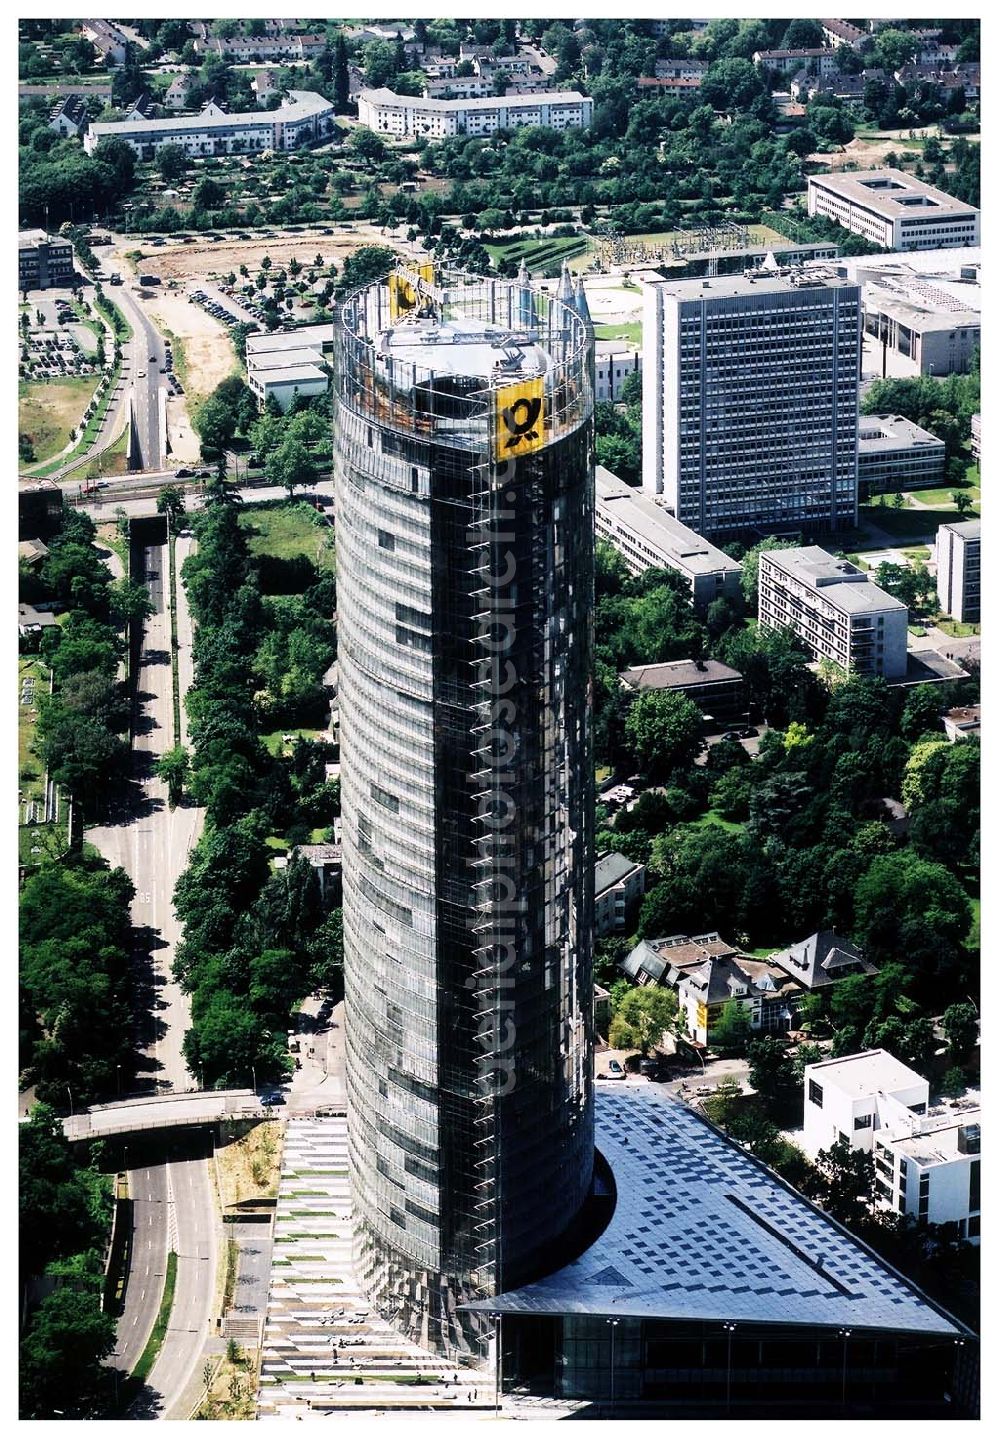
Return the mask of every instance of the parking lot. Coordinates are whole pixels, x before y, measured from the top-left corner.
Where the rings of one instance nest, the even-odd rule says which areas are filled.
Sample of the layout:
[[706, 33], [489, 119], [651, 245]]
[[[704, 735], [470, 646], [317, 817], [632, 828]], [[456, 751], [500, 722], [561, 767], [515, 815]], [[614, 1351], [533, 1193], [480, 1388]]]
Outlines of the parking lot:
[[20, 349], [19, 378], [24, 381], [42, 381], [65, 377], [92, 375], [99, 372], [97, 327], [103, 333], [104, 327], [92, 307], [92, 299], [85, 296], [81, 306], [87, 318], [80, 316], [69, 291], [52, 290], [29, 293], [28, 304], [19, 306], [19, 329]]

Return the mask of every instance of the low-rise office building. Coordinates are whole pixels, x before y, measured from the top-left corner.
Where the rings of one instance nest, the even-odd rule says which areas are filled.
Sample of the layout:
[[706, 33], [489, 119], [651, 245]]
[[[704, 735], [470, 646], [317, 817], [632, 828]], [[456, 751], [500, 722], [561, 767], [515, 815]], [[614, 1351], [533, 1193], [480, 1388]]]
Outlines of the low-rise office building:
[[282, 411], [287, 411], [298, 397], [325, 394], [329, 386], [328, 358], [333, 348], [333, 324], [306, 326], [296, 330], [248, 336], [246, 343], [247, 384], [263, 406], [272, 397]]
[[971, 452], [976, 461], [981, 461], [981, 413], [975, 413], [970, 420], [970, 446]]
[[18, 232], [18, 259], [19, 275], [18, 288], [21, 292], [54, 287], [71, 286], [74, 276], [72, 243], [60, 237], [51, 236], [41, 229]]
[[740, 672], [713, 659], [700, 660], [678, 660], [628, 668], [620, 674], [620, 683], [627, 692], [635, 694], [649, 690], [671, 690], [685, 696], [701, 709], [707, 726], [713, 724], [726, 725], [735, 721], [747, 721], [747, 700], [745, 682]]
[[604, 467], [596, 466], [595, 471], [595, 521], [597, 536], [610, 542], [620, 554], [631, 574], [638, 575], [650, 567], [670, 569], [682, 574], [691, 590], [692, 602], [703, 613], [712, 601], [721, 597], [736, 599], [741, 595], [741, 565], [678, 520], [660, 503], [636, 488], [627, 486]]
[[808, 215], [824, 215], [851, 231], [888, 250], [928, 249], [949, 246], [978, 246], [980, 239], [980, 210], [898, 170], [887, 168], [861, 172], [842, 172], [808, 176]]
[[830, 660], [850, 672], [894, 678], [905, 676], [907, 668], [907, 606], [868, 581], [866, 573], [847, 561], [833, 556], [816, 546], [761, 552], [759, 567], [759, 625], [764, 629], [789, 629], [806, 644], [816, 661]]
[[936, 540], [937, 590], [941, 610], [958, 621], [974, 623], [979, 622], [981, 613], [981, 521], [977, 519], [964, 522], [950, 523], [939, 527]]
[[630, 915], [645, 891], [645, 866], [632, 861], [619, 852], [605, 852], [598, 857], [594, 869], [594, 902], [595, 936], [600, 937], [625, 930]]
[[392, 136], [413, 136], [440, 138], [460, 134], [485, 135], [526, 125], [559, 130], [589, 127], [593, 112], [593, 100], [575, 91], [546, 91], [524, 96], [483, 97], [464, 100], [403, 96], [384, 88], [362, 91], [358, 97], [358, 120], [377, 133]]
[[944, 486], [946, 445], [937, 437], [903, 417], [892, 415], [862, 415], [859, 420], [858, 476], [860, 501], [876, 495], [916, 489], [927, 489]]
[[335, 128], [333, 103], [313, 91], [290, 91], [277, 110], [228, 113], [212, 100], [197, 116], [174, 116], [162, 119], [96, 123], [91, 125], [84, 140], [84, 148], [89, 154], [105, 139], [118, 138], [131, 145], [141, 160], [151, 160], [164, 145], [180, 145], [189, 157], [291, 150], [327, 138]]

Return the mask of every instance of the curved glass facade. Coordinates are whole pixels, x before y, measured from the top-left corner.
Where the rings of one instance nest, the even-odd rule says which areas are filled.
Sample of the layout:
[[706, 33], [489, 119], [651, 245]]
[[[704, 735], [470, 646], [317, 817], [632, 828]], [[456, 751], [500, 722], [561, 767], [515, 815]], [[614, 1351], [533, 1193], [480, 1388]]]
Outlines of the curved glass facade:
[[544, 1271], [547, 1252], [572, 1223], [587, 1195], [593, 1166], [592, 1031], [592, 763], [589, 718], [593, 569], [592, 349], [589, 328], [573, 309], [517, 283], [488, 282], [468, 287], [425, 290], [417, 317], [399, 320], [389, 284], [371, 286], [345, 302], [337, 329], [335, 443], [343, 836], [347, 1076], [351, 1170], [364, 1276], [380, 1309], [430, 1345], [454, 1352], [476, 1347], [476, 1317], [456, 1314], [457, 1304], [519, 1285]]

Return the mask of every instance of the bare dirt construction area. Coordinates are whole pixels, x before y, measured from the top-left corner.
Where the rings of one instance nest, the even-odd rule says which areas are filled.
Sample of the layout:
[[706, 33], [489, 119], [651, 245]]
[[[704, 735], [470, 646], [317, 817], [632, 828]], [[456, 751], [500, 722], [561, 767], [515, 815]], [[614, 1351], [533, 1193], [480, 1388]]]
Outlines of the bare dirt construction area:
[[[951, 138], [945, 134], [936, 123], [911, 130], [907, 128], [868, 134], [859, 134], [837, 152], [810, 154], [807, 161], [824, 164], [830, 171], [840, 171], [848, 168], [869, 169], [883, 166], [890, 152], [898, 157], [908, 150], [916, 152], [917, 158], [921, 156], [924, 141], [932, 137], [941, 139], [946, 148]], [[979, 143], [980, 138], [978, 134], [964, 137], [972, 143]]]
[[152, 247], [133, 238], [132, 245], [140, 247], [143, 257], [139, 270], [149, 266], [165, 283], [171, 280], [197, 282], [232, 271], [238, 273], [241, 264], [246, 265], [252, 273], [259, 269], [261, 260], [267, 255], [275, 267], [285, 267], [294, 256], [304, 265], [320, 254], [324, 265], [333, 260], [339, 267], [348, 255], [363, 245], [380, 245], [405, 250], [410, 248], [398, 237], [404, 233], [386, 234], [380, 227], [354, 221], [349, 232], [337, 226], [328, 227], [335, 233], [325, 236], [318, 228], [287, 235], [269, 237], [257, 235], [246, 241], [231, 237], [215, 242], [202, 238], [187, 244], [176, 244], [170, 240], [165, 246]]

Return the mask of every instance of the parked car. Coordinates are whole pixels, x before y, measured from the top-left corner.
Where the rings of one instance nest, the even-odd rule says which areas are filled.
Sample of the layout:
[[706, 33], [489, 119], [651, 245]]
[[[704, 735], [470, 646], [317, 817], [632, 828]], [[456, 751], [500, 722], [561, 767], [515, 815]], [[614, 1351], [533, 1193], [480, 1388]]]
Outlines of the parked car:
[[749, 726], [740, 730], [739, 735], [742, 740], [756, 739], [758, 734], [756, 728]]
[[174, 475], [175, 479], [184, 479], [192, 476], [192, 471], [188, 468], [182, 467], [175, 470]]
[[741, 740], [743, 735], [741, 731], [732, 729], [723, 733], [721, 737], [721, 741], [736, 742]]
[[273, 1089], [261, 1094], [260, 1101], [265, 1106], [272, 1106], [283, 1105], [285, 1102], [285, 1097], [280, 1091]]
[[616, 1079], [623, 1079], [626, 1075], [625, 1069], [617, 1059], [612, 1058], [606, 1063], [607, 1074], [609, 1078]]

